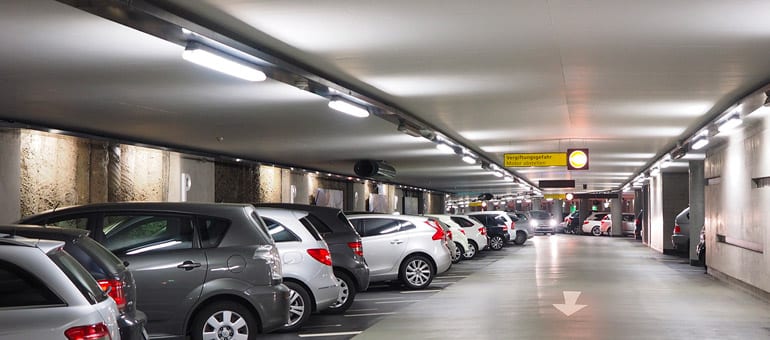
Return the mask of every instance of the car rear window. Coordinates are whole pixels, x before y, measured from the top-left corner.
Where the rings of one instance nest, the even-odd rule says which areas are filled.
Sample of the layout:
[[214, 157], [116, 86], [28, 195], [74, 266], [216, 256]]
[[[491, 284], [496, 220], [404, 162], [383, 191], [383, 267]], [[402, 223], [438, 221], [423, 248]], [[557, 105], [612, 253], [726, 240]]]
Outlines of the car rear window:
[[69, 253], [94, 276], [97, 280], [110, 278], [124, 271], [125, 267], [122, 261], [116, 256], [99, 243], [88, 237], [82, 237], [76, 241], [76, 245], [71, 247], [65, 246], [65, 250]]
[[472, 222], [464, 218], [460, 217], [452, 216], [451, 219], [453, 221], [459, 225], [464, 228], [473, 227], [474, 225]]
[[71, 256], [62, 250], [54, 251], [48, 254], [49, 257], [65, 274], [75, 285], [85, 298], [92, 304], [98, 303], [107, 299], [108, 297], [107, 293], [103, 291], [88, 271]]
[[[322, 240], [322, 238], [320, 234], [310, 219], [311, 217], [312, 216], [308, 215], [304, 217], [299, 219], [301, 223], [310, 234], [317, 240]], [[314, 220], [318, 221], [318, 218]]]
[[297, 236], [281, 223], [271, 218], [263, 217], [262, 220], [264, 221], [269, 233], [275, 242], [295, 242], [300, 241], [300, 238]]
[[311, 225], [312, 225], [314, 230], [317, 230], [318, 233], [323, 236], [333, 233], [332, 229], [325, 223], [320, 219], [318, 217], [311, 213], [307, 214], [309, 215], [303, 217], [308, 220]]
[[18, 266], [12, 263], [6, 261], [0, 260], [0, 297], [0, 308], [36, 307], [47, 306], [57, 306], [62, 305], [65, 303], [43, 283], [39, 278]]
[[199, 232], [202, 248], [217, 248], [225, 235], [231, 223], [229, 220], [209, 217], [199, 217]]

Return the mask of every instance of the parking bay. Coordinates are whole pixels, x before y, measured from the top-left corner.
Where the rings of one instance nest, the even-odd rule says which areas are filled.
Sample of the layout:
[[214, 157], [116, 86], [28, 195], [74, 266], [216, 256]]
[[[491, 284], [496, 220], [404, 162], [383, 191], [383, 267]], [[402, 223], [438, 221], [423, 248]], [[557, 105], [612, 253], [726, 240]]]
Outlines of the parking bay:
[[264, 334], [259, 339], [281, 340], [296, 339], [311, 339], [315, 338], [337, 340], [350, 339], [386, 317], [397, 314], [404, 307], [423, 300], [435, 294], [457, 282], [472, 275], [481, 269], [503, 258], [519, 251], [522, 247], [533, 246], [530, 242], [523, 246], [517, 246], [510, 244], [499, 251], [482, 251], [472, 259], [455, 264], [446, 272], [436, 277], [428, 288], [423, 290], [405, 290], [402, 286], [379, 283], [372, 284], [367, 291], [359, 293], [350, 309], [343, 314], [337, 315], [313, 314], [308, 323], [301, 328], [299, 332]]

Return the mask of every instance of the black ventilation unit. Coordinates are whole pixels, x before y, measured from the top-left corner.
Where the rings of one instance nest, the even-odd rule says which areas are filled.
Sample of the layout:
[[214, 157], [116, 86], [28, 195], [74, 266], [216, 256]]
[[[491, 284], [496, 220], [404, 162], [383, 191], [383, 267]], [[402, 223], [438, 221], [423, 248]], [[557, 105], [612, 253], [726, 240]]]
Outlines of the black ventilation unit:
[[369, 160], [360, 160], [355, 163], [354, 168], [355, 174], [361, 177], [378, 178], [394, 178], [396, 175], [396, 171], [394, 167], [388, 164], [383, 161]]

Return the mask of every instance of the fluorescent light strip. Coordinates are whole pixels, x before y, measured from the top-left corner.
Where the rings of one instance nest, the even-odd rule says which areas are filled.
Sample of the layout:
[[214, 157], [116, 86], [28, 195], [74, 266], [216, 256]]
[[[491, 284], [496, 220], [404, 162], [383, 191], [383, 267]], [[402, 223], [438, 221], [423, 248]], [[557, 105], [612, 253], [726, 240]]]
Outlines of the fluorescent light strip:
[[368, 110], [363, 107], [338, 98], [334, 98], [329, 101], [328, 106], [333, 109], [350, 115], [355, 117], [364, 118], [368, 117], [370, 115]]
[[701, 136], [694, 141], [691, 147], [694, 150], [699, 150], [706, 146], [709, 142], [707, 137], [703, 136]]
[[728, 132], [741, 125], [742, 123], [742, 119], [741, 119], [739, 114], [734, 114], [726, 120], [719, 125], [718, 130], [722, 133]]
[[475, 158], [467, 154], [463, 156], [462, 159], [465, 163], [472, 164], [476, 164], [476, 158]]
[[436, 148], [441, 151], [448, 154], [452, 154], [456, 152], [455, 151], [454, 148], [449, 145], [444, 143], [445, 142], [439, 142], [436, 144]]
[[255, 82], [258, 81], [263, 81], [267, 78], [265, 73], [253, 67], [226, 57], [222, 56], [201, 48], [194, 44], [189, 44], [182, 55], [183, 59], [201, 66], [242, 79]]

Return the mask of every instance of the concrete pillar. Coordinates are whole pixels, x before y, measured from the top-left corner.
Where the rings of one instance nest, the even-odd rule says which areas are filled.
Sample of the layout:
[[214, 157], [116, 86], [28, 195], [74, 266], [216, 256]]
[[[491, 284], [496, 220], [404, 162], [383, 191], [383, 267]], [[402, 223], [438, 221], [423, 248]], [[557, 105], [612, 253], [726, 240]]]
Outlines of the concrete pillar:
[[587, 199], [580, 199], [579, 202], [579, 215], [580, 221], [577, 228], [576, 233], [581, 234], [582, 232], [582, 228], [583, 222], [591, 213], [591, 200]]
[[20, 129], [8, 129], [2, 128], [0, 131], [0, 223], [9, 223], [18, 220], [21, 216], [21, 154], [20, 133]]
[[531, 207], [530, 209], [533, 210], [542, 210], [542, 199], [540, 198], [532, 198]]
[[612, 224], [612, 228], [610, 236], [623, 236], [622, 227], [622, 215], [623, 211], [622, 202], [622, 192], [615, 198], [610, 199], [610, 209]]
[[689, 257], [691, 265], [698, 265], [699, 263], [696, 251], [701, 228], [704, 224], [705, 220], [705, 169], [703, 160], [691, 160], [689, 163], [689, 193], [690, 215], [690, 222], [689, 233], [690, 242]]

